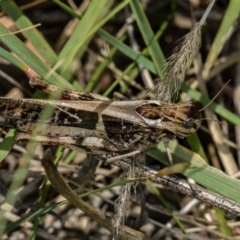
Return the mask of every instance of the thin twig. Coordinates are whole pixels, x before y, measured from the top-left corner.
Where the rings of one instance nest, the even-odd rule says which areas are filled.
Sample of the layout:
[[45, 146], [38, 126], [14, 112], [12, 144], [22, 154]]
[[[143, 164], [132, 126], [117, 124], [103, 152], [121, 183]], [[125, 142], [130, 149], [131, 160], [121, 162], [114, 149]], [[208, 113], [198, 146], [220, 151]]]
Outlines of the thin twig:
[[[156, 177], [157, 171], [143, 164], [140, 164], [139, 171], [141, 171], [141, 176], [148, 178], [153, 182], [161, 184], [165, 187], [172, 190], [172, 191], [187, 195], [195, 198], [207, 204], [220, 208], [238, 216], [240, 216], [240, 204], [229, 199], [216, 193], [210, 191], [198, 185], [190, 184], [184, 180], [171, 176], [167, 176], [160, 178]], [[124, 159], [124, 160], [112, 163], [122, 169], [128, 169], [132, 161]]]
[[[58, 171], [52, 160], [51, 152], [48, 150], [45, 154], [42, 160], [42, 164], [50, 181], [55, 189], [71, 203], [78, 208], [91, 217], [98, 223], [103, 227], [113, 233], [113, 227], [115, 223], [111, 218], [105, 215], [88, 204], [80, 198], [79, 197], [69, 186], [64, 180], [62, 176]], [[145, 235], [144, 234], [132, 229], [125, 226], [123, 227], [122, 236], [121, 234], [122, 239], [132, 239], [136, 240], [143, 239], [147, 239]]]

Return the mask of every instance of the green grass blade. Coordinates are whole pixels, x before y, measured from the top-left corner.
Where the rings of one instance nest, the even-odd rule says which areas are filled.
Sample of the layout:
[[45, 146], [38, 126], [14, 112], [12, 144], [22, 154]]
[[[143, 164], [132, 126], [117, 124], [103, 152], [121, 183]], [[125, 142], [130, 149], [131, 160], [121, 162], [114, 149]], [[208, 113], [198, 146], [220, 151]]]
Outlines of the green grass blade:
[[[72, 88], [71, 84], [67, 83], [62, 77], [52, 70], [44, 63], [31, 51], [14, 35], [6, 35], [8, 36], [1, 37], [0, 40], [11, 50], [22, 60], [41, 76], [45, 79], [50, 83], [54, 84], [56, 81], [63, 87], [67, 88], [72, 89]], [[10, 33], [9, 31], [4, 25], [0, 24], [0, 35], [4, 35]]]
[[[53, 65], [56, 60], [56, 55], [48, 43], [38, 31], [35, 27], [30, 29], [22, 32], [22, 33], [31, 43], [43, 58], [46, 59], [49, 64], [49, 65]], [[33, 26], [33, 24], [25, 15], [16, 4], [14, 1], [10, 0], [8, 1], [1, 1], [0, 4], [4, 12], [12, 18], [18, 28], [21, 29], [27, 28]]]
[[85, 13], [78, 24], [73, 33], [66, 44], [65, 45], [58, 57], [57, 62], [58, 72], [63, 73], [67, 67], [71, 64], [72, 60], [76, 54], [79, 50], [92, 34], [94, 34], [94, 31], [90, 30], [94, 28], [95, 32], [98, 29], [93, 27], [95, 27], [96, 24], [99, 20], [103, 13], [103, 12], [108, 4], [109, 6], [109, 1], [107, 0], [97, 1], [99, 0], [93, 0], [90, 4]]
[[171, 208], [169, 204], [165, 200], [162, 196], [160, 191], [159, 190], [155, 185], [154, 183], [149, 180], [147, 180], [146, 183], [154, 194], [161, 202], [162, 204], [166, 209], [171, 216], [175, 221], [176, 223], [182, 231], [184, 234], [185, 232], [184, 225], [183, 225], [174, 212]]
[[207, 162], [208, 162], [206, 155], [199, 139], [197, 134], [195, 133], [194, 133], [187, 137], [187, 139], [188, 143], [191, 148], [192, 151], [198, 154]]
[[[239, 203], [240, 203], [239, 195], [240, 189], [240, 181], [232, 178], [221, 171], [215, 168], [210, 166], [197, 154], [192, 152], [186, 148], [174, 142], [170, 142], [169, 146], [173, 155], [174, 163], [185, 162], [190, 162], [190, 167], [183, 172], [184, 175], [193, 179], [199, 184], [221, 195], [231, 199]], [[159, 147], [148, 151], [149, 155], [168, 165], [169, 164], [165, 148], [162, 143], [157, 146]]]
[[[115, 47], [113, 47], [109, 52], [107, 58], [105, 58], [103, 62], [101, 62], [94, 72], [89, 81], [85, 89], [86, 92], [91, 92], [96, 84], [98, 80], [99, 80], [102, 75], [104, 70], [105, 70], [112, 59], [117, 52], [117, 48]], [[126, 35], [125, 35], [119, 40], [122, 42], [126, 39]]]
[[141, 64], [153, 73], [156, 74], [157, 74], [156, 68], [155, 68], [154, 64], [150, 60], [138, 53], [137, 53], [131, 49], [133, 48], [131, 48], [117, 39], [108, 33], [102, 30], [100, 30], [99, 29], [98, 34], [109, 43], [116, 47], [124, 54], [133, 60], [140, 64]]
[[0, 47], [0, 57], [1, 57], [9, 62], [20, 69], [24, 71], [27, 71], [28, 70], [28, 66], [17, 58], [12, 55], [4, 49]]
[[215, 207], [214, 207], [216, 214], [216, 218], [218, 222], [219, 225], [219, 229], [222, 234], [226, 236], [231, 236], [233, 235], [231, 229], [229, 225], [228, 227], [228, 222], [227, 218], [225, 218], [226, 216], [225, 211], [221, 210], [223, 209], [219, 209]]
[[7, 156], [15, 143], [15, 139], [17, 131], [15, 129], [11, 129], [7, 134], [0, 144], [0, 150], [1, 148], [0, 155], [0, 162]]
[[225, 15], [213, 43], [205, 63], [205, 68], [208, 72], [209, 71], [213, 65], [218, 55], [222, 49], [224, 45], [228, 39], [229, 34], [232, 30], [235, 22], [239, 17], [240, 11], [240, 4], [239, 0], [231, 0], [225, 13]]
[[158, 42], [155, 39], [155, 37], [150, 25], [139, 1], [137, 0], [132, 0], [130, 4], [132, 9], [138, 25], [145, 42], [145, 43], [148, 48], [150, 54], [155, 66], [157, 73], [160, 77], [163, 76], [163, 68], [166, 64], [165, 57], [159, 46]]

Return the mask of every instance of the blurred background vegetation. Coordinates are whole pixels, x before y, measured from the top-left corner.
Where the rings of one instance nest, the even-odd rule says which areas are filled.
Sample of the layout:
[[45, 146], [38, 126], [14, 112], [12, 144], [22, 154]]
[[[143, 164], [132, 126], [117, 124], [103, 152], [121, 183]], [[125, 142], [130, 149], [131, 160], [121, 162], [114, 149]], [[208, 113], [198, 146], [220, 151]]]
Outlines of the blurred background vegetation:
[[[208, 0], [141, 0], [110, 1], [110, 0], [56, 1], [1, 0], [0, 5], [0, 94], [5, 97], [46, 98], [46, 94], [36, 92], [28, 86], [29, 77], [40, 76], [56, 86], [100, 94], [115, 99], [114, 92], [118, 92], [127, 99], [149, 99], [151, 92], [146, 90], [154, 88], [156, 76], [162, 76], [166, 60], [172, 53], [174, 49], [202, 16], [209, 2]], [[239, 183], [213, 169], [220, 169], [228, 175], [239, 176], [240, 152], [240, 99], [240, 46], [239, 17], [240, 7], [239, 0], [217, 0], [202, 29], [202, 42], [199, 55], [187, 72], [179, 101], [187, 101], [191, 99], [199, 102], [204, 106], [212, 98], [228, 80], [232, 80], [220, 95], [204, 114], [208, 118], [216, 118], [225, 125], [220, 125], [212, 121], [204, 121], [198, 133], [178, 142], [192, 151], [188, 151], [183, 147], [179, 149], [172, 146], [174, 160], [182, 159], [191, 161], [191, 168], [184, 172], [185, 177], [191, 176], [196, 182], [214, 191], [239, 203]], [[17, 192], [20, 201], [38, 205], [38, 210], [25, 211], [17, 209], [1, 213], [3, 239], [111, 239], [111, 233], [88, 216], [71, 204], [55, 205], [64, 200], [50, 185], [44, 177], [44, 171], [39, 160], [46, 148], [38, 145], [33, 156], [26, 155], [25, 146], [14, 145], [15, 130], [11, 130], [0, 146], [1, 152], [0, 178], [10, 191], [2, 196], [12, 199], [11, 192]], [[176, 225], [156, 194], [148, 184], [142, 183], [148, 217], [145, 224], [138, 230], [144, 233], [143, 238], [162, 239], [169, 237], [173, 239], [182, 238], [185, 233], [191, 239], [211, 239], [220, 238], [231, 239], [240, 235], [237, 218], [226, 221], [225, 213], [218, 209], [207, 206], [199, 202], [194, 204], [192, 198], [176, 193], [157, 185], [158, 190], [182, 223], [180, 232], [180, 224]], [[89, 179], [84, 192], [103, 187], [106, 189], [83, 199], [97, 210], [111, 217], [114, 217], [114, 202], [121, 192], [121, 186], [105, 187], [118, 180], [122, 170], [114, 166], [105, 166], [100, 162], [94, 177]], [[64, 178], [70, 182], [82, 165], [84, 154], [53, 146], [52, 151]], [[133, 228], [140, 211], [139, 194], [132, 199], [130, 216], [127, 225]], [[147, 161], [147, 165], [162, 166], [165, 157], [160, 155], [164, 150], [160, 145], [158, 150], [150, 152]], [[198, 153], [210, 166], [195, 172], [199, 166], [198, 159], [193, 153]], [[14, 32], [22, 30], [14, 35], [6, 35], [9, 31]], [[167, 224], [173, 228], [174, 232], [166, 228]], [[47, 214], [53, 208], [55, 213]], [[1, 134], [6, 134], [4, 129]]]

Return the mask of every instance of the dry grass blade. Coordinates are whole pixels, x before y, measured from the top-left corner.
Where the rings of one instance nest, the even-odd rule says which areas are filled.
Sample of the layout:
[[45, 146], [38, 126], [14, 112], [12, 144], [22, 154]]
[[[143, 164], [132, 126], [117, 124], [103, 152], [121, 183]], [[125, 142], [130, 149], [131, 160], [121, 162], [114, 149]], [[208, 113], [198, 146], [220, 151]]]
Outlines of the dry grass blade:
[[192, 61], [198, 52], [201, 42], [201, 26], [198, 22], [190, 33], [185, 36], [181, 45], [174, 50], [173, 54], [169, 57], [166, 68], [165, 73], [163, 80], [160, 79], [157, 85], [156, 90], [156, 99], [159, 99], [164, 102], [171, 102], [171, 100], [175, 100], [178, 96], [178, 92], [183, 81], [184, 81], [186, 70], [192, 62]]
[[[132, 194], [132, 191], [135, 195], [136, 193], [136, 189], [138, 185], [138, 182], [134, 182], [132, 183], [128, 183], [122, 187], [121, 193], [117, 200], [115, 202], [115, 213], [116, 211], [115, 218], [114, 216], [116, 222], [114, 226], [114, 239], [118, 239], [119, 235], [120, 236], [129, 213], [130, 209], [130, 202]], [[142, 162], [144, 161], [144, 156], [140, 155], [136, 155], [132, 161], [132, 163], [128, 169], [124, 172], [120, 178], [139, 178], [141, 175], [138, 167], [137, 166], [139, 161]]]
[[167, 62], [166, 67], [164, 74], [163, 79], [158, 79], [157, 85], [155, 91], [156, 91], [156, 95], [155, 99], [159, 99], [164, 102], [170, 102], [175, 100], [178, 96], [178, 92], [180, 88], [182, 83], [184, 80], [186, 71], [191, 63], [198, 52], [201, 44], [201, 30], [202, 26], [215, 2], [215, 0], [212, 0], [201, 19], [187, 35], [183, 38], [182, 42], [178, 47], [174, 49], [173, 54], [169, 57]]
[[[48, 177], [55, 189], [71, 203], [75, 205], [76, 207], [80, 209], [88, 215], [90, 216], [97, 222], [105, 228], [112, 232], [113, 232], [114, 221], [109, 217], [105, 215], [98, 211], [94, 208], [78, 197], [78, 195], [67, 185], [62, 176], [58, 171], [56, 167], [53, 163], [51, 152], [49, 150], [47, 151], [46, 151], [44, 156], [42, 160], [42, 164], [45, 170]], [[127, 227], [123, 227], [121, 235], [122, 239], [130, 239], [134, 240], [141, 239], [146, 239], [144, 235], [144, 234]]]
[[[208, 121], [208, 124], [210, 132], [214, 142], [217, 149], [217, 151], [222, 163], [227, 174], [231, 175], [237, 172], [238, 168], [233, 156], [229, 148], [225, 142], [224, 141], [224, 135], [221, 128], [217, 122], [213, 121]], [[202, 92], [208, 97], [208, 93], [204, 82], [203, 79], [201, 68], [201, 63], [200, 59], [197, 63], [198, 67], [197, 74], [199, 82], [199, 86]], [[216, 115], [211, 111], [207, 109], [204, 110], [207, 118], [212, 119], [217, 119]]]

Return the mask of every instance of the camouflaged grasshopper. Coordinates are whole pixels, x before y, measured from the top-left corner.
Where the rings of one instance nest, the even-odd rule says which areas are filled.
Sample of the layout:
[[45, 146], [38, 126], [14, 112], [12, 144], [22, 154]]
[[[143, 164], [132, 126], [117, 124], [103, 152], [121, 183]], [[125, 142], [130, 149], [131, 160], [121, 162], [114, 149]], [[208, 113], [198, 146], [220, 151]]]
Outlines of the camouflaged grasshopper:
[[[17, 141], [23, 142], [31, 140], [37, 141], [45, 145], [58, 145], [77, 150], [84, 150], [89, 153], [100, 154], [118, 153], [124, 158], [126, 153], [134, 155], [153, 147], [160, 142], [166, 143], [176, 137], [184, 138], [198, 129], [201, 123], [201, 114], [195, 104], [192, 102], [173, 104], [165, 103], [155, 100], [119, 101], [112, 101], [105, 97], [94, 94], [62, 89], [45, 83], [40, 78], [34, 78], [29, 81], [31, 86], [56, 96], [61, 95], [62, 98], [68, 100], [51, 100], [0, 98], [0, 115], [5, 126], [15, 128], [20, 131], [17, 136]], [[52, 109], [52, 117], [45, 119], [39, 117], [44, 108]], [[38, 131], [33, 131], [38, 124]]]

